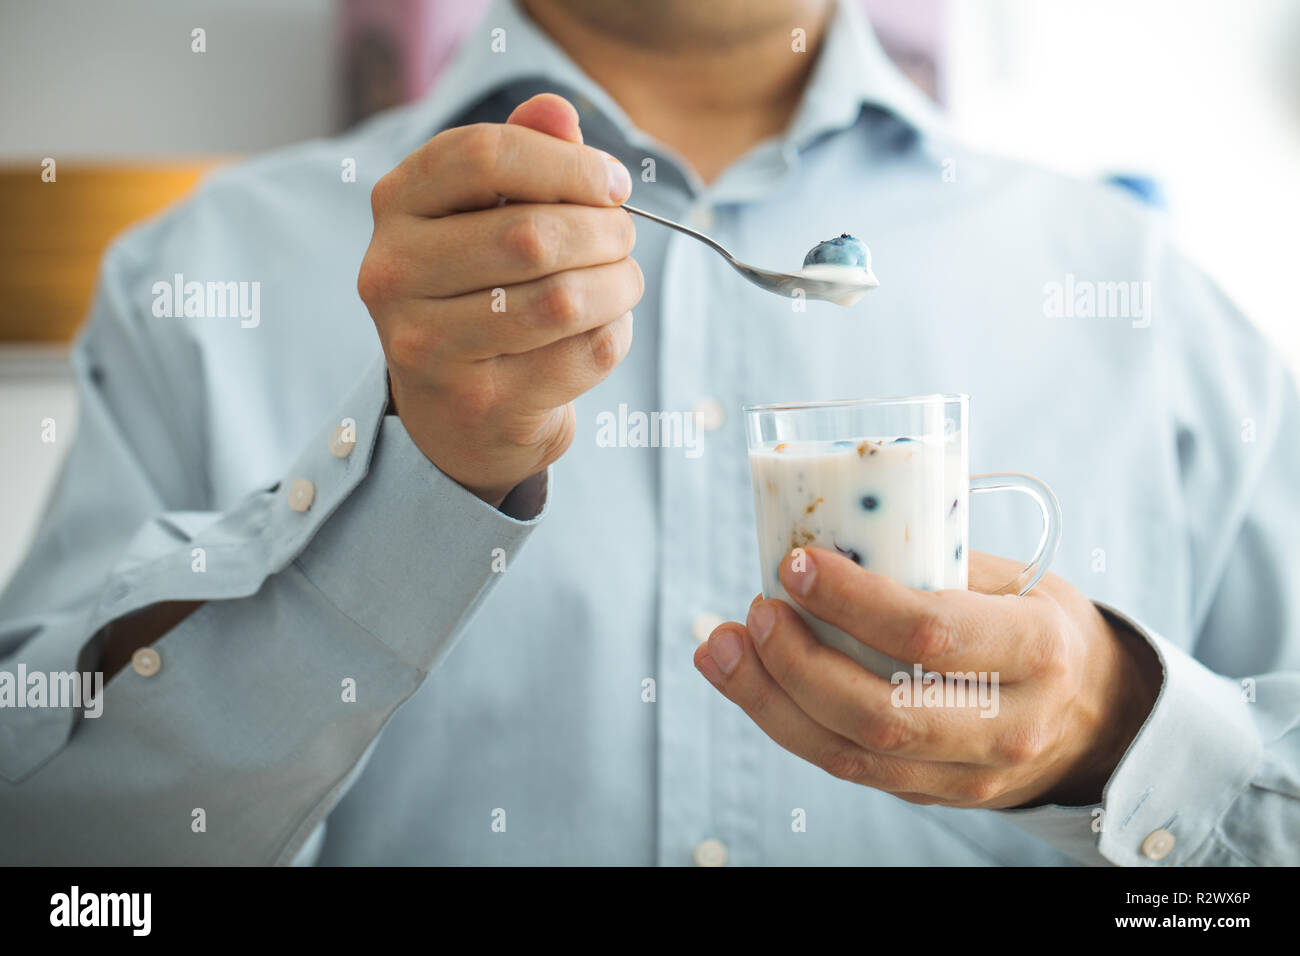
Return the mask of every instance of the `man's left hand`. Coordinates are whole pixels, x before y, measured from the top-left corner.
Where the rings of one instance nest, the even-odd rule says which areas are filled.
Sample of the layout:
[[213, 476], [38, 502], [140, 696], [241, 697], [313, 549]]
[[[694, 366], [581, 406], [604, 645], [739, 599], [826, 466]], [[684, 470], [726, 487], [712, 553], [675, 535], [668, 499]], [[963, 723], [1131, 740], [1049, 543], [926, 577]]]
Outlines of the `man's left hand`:
[[1093, 604], [1064, 580], [1048, 574], [1026, 596], [982, 593], [1016, 577], [1019, 564], [979, 553], [971, 554], [971, 590], [919, 591], [866, 571], [834, 552], [808, 547], [797, 565], [788, 554], [779, 571], [784, 588], [807, 612], [892, 657], [940, 674], [998, 673], [998, 710], [993, 719], [981, 718], [978, 707], [902, 707], [890, 702], [895, 687], [835, 650], [820, 644], [788, 603], [756, 597], [745, 624], [721, 624], [695, 654], [696, 668], [777, 743], [839, 778], [886, 791], [912, 803], [987, 808], [1012, 808], [1050, 803], [1079, 806], [1098, 802], [1105, 784], [1152, 708], [1161, 684], [1161, 666], [1147, 642], [1136, 633], [1114, 630]]

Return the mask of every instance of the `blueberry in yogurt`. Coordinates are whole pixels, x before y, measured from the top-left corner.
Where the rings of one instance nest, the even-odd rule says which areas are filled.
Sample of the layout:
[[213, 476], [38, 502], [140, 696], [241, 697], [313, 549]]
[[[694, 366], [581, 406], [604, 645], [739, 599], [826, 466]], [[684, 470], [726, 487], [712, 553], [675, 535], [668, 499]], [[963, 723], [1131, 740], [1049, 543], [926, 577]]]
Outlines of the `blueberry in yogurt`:
[[833, 545], [838, 553], [846, 557], [858, 566], [865, 566], [860, 553], [856, 549], [850, 548], [841, 548], [838, 544], [833, 542]]

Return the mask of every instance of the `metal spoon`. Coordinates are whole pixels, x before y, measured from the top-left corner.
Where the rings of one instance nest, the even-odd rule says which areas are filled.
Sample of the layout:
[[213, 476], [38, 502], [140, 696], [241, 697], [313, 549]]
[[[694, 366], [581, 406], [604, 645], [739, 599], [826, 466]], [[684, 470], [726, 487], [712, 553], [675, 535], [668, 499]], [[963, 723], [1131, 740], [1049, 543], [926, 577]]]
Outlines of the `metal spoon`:
[[733, 269], [750, 282], [767, 291], [793, 298], [800, 289], [805, 297], [843, 304], [852, 304], [868, 290], [878, 287], [879, 283], [869, 271], [866, 279], [845, 281], [795, 274], [775, 272], [754, 267], [741, 262], [715, 240], [683, 225], [624, 203], [621, 207], [631, 213], [674, 229], [707, 245], [723, 257]]

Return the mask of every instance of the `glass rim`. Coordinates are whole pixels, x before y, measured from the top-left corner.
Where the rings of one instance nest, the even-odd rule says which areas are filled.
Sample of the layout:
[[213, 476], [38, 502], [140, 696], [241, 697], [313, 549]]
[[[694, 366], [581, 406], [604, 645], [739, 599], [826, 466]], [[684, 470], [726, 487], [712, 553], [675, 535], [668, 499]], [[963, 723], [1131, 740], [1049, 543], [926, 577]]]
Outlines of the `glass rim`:
[[910, 404], [919, 405], [928, 403], [945, 404], [957, 402], [968, 402], [970, 397], [968, 393], [926, 393], [917, 395], [874, 398], [754, 404], [741, 406], [744, 413], [780, 411], [806, 411], [850, 407], [854, 406], [869, 407]]

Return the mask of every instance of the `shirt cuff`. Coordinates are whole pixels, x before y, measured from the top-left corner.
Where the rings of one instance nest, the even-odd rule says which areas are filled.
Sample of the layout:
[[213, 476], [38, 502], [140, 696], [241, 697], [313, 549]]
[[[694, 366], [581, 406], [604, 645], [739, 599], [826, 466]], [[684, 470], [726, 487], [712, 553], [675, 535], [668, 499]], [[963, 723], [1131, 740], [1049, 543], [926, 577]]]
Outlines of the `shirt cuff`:
[[[322, 474], [329, 481], [321, 506], [330, 517], [320, 518], [308, 544], [294, 546], [295, 532], [272, 536], [279, 548], [294, 548], [296, 566], [339, 610], [389, 646], [402, 660], [426, 672], [441, 661], [500, 575], [507, 572], [524, 541], [545, 515], [549, 471], [526, 481], [509, 498], [511, 514], [491, 506], [439, 470], [416, 445], [397, 416], [383, 414], [387, 403], [387, 374], [381, 357], [357, 396], [358, 411], [340, 408], [340, 415], [374, 423], [373, 450], [363, 480], [343, 481], [335, 494], [332, 475], [347, 467], [332, 453], [329, 428], [295, 467], [295, 474]], [[294, 511], [282, 487], [272, 523], [291, 529], [307, 517]], [[348, 457], [358, 457], [364, 435], [358, 431], [358, 450]]]
[[[145, 523], [125, 548], [94, 605], [32, 622], [34, 638], [21, 649], [22, 661], [29, 672], [81, 672], [88, 640], [107, 624], [152, 604], [173, 600], [226, 601], [257, 595], [267, 578], [294, 565], [315, 588], [314, 594], [385, 645], [402, 662], [426, 674], [451, 649], [458, 635], [545, 512], [549, 473], [532, 477], [512, 493], [509, 514], [490, 506], [441, 472], [415, 445], [398, 417], [385, 415], [388, 399], [387, 369], [381, 353], [273, 487], [253, 493], [224, 512], [168, 512]], [[32, 707], [7, 710], [0, 726], [0, 778], [16, 782], [31, 774], [65, 744], [81, 713], [75, 707]]]
[[1129, 616], [1098, 602], [1099, 611], [1143, 637], [1158, 655], [1164, 676], [1156, 703], [1103, 790], [1101, 804], [1085, 807], [1050, 806], [994, 812], [1081, 862], [1100, 865], [1173, 866], [1193, 864], [1225, 812], [1254, 775], [1263, 756], [1261, 744], [1240, 685], [1213, 672], [1178, 647]]

